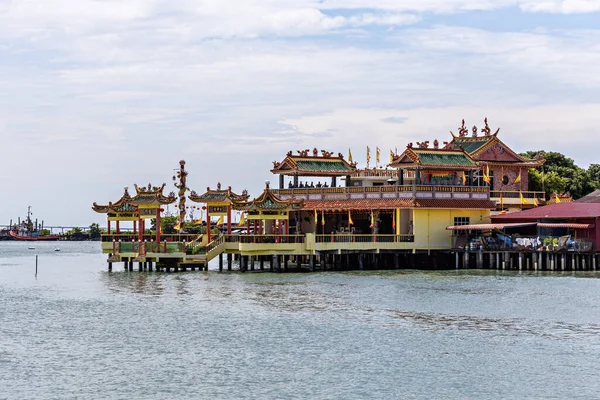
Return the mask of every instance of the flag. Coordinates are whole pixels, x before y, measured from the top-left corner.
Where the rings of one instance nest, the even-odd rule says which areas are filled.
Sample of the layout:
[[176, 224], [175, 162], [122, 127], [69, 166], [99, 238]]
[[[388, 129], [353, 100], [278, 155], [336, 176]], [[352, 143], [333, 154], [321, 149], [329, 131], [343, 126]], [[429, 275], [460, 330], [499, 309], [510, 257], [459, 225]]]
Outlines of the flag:
[[522, 192], [519, 192], [520, 200], [522, 205], [526, 205], [527, 203], [526, 199], [523, 197]]
[[348, 212], [348, 221], [349, 225], [354, 225], [351, 215], [351, 211], [349, 209]]
[[370, 149], [368, 145], [367, 148], [367, 152], [366, 156], [367, 166], [369, 165], [371, 158], [370, 153]]
[[462, 181], [463, 185], [466, 185], [467, 179], [465, 172], [463, 170], [462, 175]]
[[518, 175], [515, 179], [513, 183], [514, 184], [521, 182], [521, 170], [519, 170], [519, 174]]
[[379, 147], [376, 147], [376, 163], [379, 164], [380, 160], [380, 151]]
[[322, 209], [321, 222], [322, 226], [326, 225], [325, 224], [324, 212]]
[[374, 215], [372, 211], [371, 212], [371, 223], [369, 227], [369, 228], [373, 228], [374, 226]]
[[244, 227], [245, 223], [245, 212], [241, 212], [243, 213], [241, 214], [240, 219], [237, 226], [240, 227]]
[[393, 213], [392, 228], [394, 229], [394, 233], [395, 233], [396, 225], [396, 210], [394, 210]]
[[181, 227], [180, 223], [177, 223], [173, 228], [174, 230], [178, 231], [182, 228]]
[[193, 221], [193, 224], [197, 225], [201, 225], [203, 221], [202, 222], [202, 217], [199, 218]]
[[556, 199], [556, 203], [560, 203], [561, 201], [559, 195], [557, 194], [555, 198]]
[[489, 174], [489, 165], [487, 165], [486, 168], [487, 169], [483, 171], [483, 178], [484, 182], [486, 182], [489, 186], [491, 181]]
[[315, 208], [314, 213], [314, 219], [315, 227], [317, 226], [318, 220], [317, 211]]
[[394, 160], [394, 154], [392, 150], [390, 148], [390, 162], [391, 164]]
[[222, 216], [220, 216], [216, 224], [218, 227], [218, 225], [222, 225], [224, 222], [224, 217]]
[[352, 152], [351, 154], [351, 150], [349, 147], [348, 158], [349, 163], [353, 163]]
[[537, 199], [538, 198], [534, 198], [534, 206], [537, 207], [539, 206]]

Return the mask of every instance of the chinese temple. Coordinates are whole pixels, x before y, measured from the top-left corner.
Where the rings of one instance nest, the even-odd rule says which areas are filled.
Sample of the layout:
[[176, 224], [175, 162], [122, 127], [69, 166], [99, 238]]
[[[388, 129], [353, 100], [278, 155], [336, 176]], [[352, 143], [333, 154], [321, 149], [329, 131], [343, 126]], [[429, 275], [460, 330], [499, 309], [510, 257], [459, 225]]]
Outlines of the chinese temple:
[[[271, 188], [270, 181], [259, 196], [252, 199], [245, 189], [240, 195], [218, 184], [215, 190], [208, 187], [202, 195], [192, 190], [188, 200], [205, 205], [207, 231], [199, 235], [165, 235], [158, 229], [149, 240], [144, 234], [146, 218], [156, 218], [159, 227], [162, 206], [179, 200], [180, 210], [185, 210], [186, 176], [183, 159], [179, 173], [178, 198], [174, 193], [163, 195], [164, 186], [136, 188], [136, 196], [130, 196], [127, 190], [119, 200], [102, 207], [94, 203], [94, 211], [106, 213], [110, 234], [103, 236], [103, 251], [109, 255], [109, 263], [121, 261], [131, 264], [133, 260], [157, 265], [157, 269], [176, 270], [197, 266], [207, 269], [210, 261], [218, 256], [219, 270], [223, 270], [223, 254], [227, 255], [228, 270], [232, 270], [233, 258], [237, 256], [241, 271], [254, 270], [254, 262], [270, 262], [270, 270], [287, 270], [288, 261], [295, 262], [298, 269], [307, 267], [312, 271], [319, 262], [322, 269], [400, 267], [414, 268], [422, 265], [433, 267], [468, 266], [472, 248], [464, 243], [459, 248], [457, 238], [465, 232], [499, 228], [490, 222], [493, 211], [536, 207], [546, 200], [541, 193], [528, 192], [528, 170], [544, 164], [543, 158], [527, 159], [514, 152], [498, 139], [498, 130], [492, 134], [486, 120], [480, 136], [477, 126], [469, 134], [464, 122], [450, 142], [429, 141], [409, 143], [401, 154], [390, 152], [390, 162], [386, 167], [361, 169], [338, 153], [318, 149], [289, 151], [281, 162], [273, 162], [272, 174], [278, 175], [278, 189]], [[133, 221], [134, 228], [139, 230], [137, 244], [125, 245], [119, 236], [121, 221]], [[227, 229], [211, 234], [211, 217], [227, 218]], [[241, 219], [233, 232], [232, 211], [241, 212]], [[499, 258], [510, 261], [510, 254], [485, 256], [490, 263]], [[483, 265], [484, 253], [477, 254], [477, 265]], [[110, 231], [111, 221], [117, 221], [116, 234]], [[515, 224], [504, 224], [503, 228], [514, 228]]]

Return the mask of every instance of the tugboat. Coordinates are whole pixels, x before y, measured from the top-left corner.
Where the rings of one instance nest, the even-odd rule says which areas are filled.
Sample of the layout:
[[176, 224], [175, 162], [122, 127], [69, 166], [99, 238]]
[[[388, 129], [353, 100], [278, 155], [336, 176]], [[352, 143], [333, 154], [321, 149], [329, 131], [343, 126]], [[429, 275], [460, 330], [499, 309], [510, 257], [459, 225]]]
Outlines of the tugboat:
[[27, 216], [26, 220], [10, 228], [8, 231], [9, 236], [14, 240], [25, 241], [55, 241], [59, 240], [59, 235], [40, 235], [42, 229], [38, 225], [36, 220], [35, 225], [31, 219], [31, 206], [28, 206]]

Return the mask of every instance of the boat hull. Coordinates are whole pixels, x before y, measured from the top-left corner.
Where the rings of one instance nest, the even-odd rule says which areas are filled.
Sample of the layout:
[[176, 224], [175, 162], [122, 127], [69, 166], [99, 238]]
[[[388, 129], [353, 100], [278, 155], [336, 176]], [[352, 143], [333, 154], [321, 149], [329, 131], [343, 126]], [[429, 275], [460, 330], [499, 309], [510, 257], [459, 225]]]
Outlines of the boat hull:
[[55, 241], [59, 240], [59, 236], [55, 235], [39, 236], [24, 236], [12, 231], [9, 232], [10, 237], [14, 240], [23, 241]]

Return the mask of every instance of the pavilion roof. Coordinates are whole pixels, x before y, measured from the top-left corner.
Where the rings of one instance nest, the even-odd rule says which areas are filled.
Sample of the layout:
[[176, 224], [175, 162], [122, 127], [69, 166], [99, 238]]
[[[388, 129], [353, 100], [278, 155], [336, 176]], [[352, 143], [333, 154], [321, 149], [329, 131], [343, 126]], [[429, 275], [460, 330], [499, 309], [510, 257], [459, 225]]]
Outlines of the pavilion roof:
[[120, 199], [115, 202], [111, 202], [107, 205], [100, 205], [94, 202], [92, 208], [93, 210], [99, 213], [107, 213], [111, 211], [117, 211], [122, 206], [127, 205], [130, 207], [135, 207], [130, 204], [130, 202], [132, 199], [128, 191], [128, 187], [124, 187], [124, 193]]
[[95, 202], [93, 204], [92, 209], [99, 213], [122, 212], [137, 212], [139, 205], [157, 205], [157, 206], [174, 203], [176, 198], [174, 193], [170, 193], [169, 196], [164, 196], [163, 192], [165, 185], [154, 187], [150, 184], [146, 187], [139, 187], [135, 184], [136, 193], [133, 197], [129, 195], [128, 188], [125, 188], [123, 196], [117, 202], [109, 202], [108, 205], [100, 205]]
[[271, 191], [268, 183], [262, 194], [253, 200], [249, 201], [245, 200], [236, 200], [232, 201], [232, 207], [234, 210], [245, 211], [267, 211], [298, 210], [302, 209], [304, 203], [304, 199], [298, 199], [292, 198], [284, 200], [280, 198]]
[[393, 162], [389, 164], [390, 167], [401, 168], [439, 169], [462, 170], [475, 169], [478, 165], [476, 161], [468, 154], [462, 150], [434, 148], [429, 148], [422, 144], [420, 148], [412, 148], [412, 142], [402, 154], [394, 158]]
[[246, 190], [242, 191], [241, 195], [233, 192], [230, 185], [227, 189], [222, 190], [220, 182], [217, 185], [217, 189], [215, 190], [208, 187], [205, 193], [199, 195], [194, 191], [190, 194], [189, 199], [195, 202], [200, 203], [208, 203], [212, 202], [227, 203], [231, 203], [234, 201], [243, 201], [248, 200], [249, 196]]
[[311, 176], [325, 177], [332, 176], [343, 176], [351, 174], [356, 170], [356, 164], [352, 164], [347, 162], [341, 152], [335, 157], [332, 152], [321, 150], [321, 156], [316, 148], [312, 150], [312, 154], [309, 154], [309, 149], [296, 151], [299, 154], [293, 154], [290, 150], [282, 162], [273, 162], [273, 169], [270, 171], [275, 174], [286, 175]]

